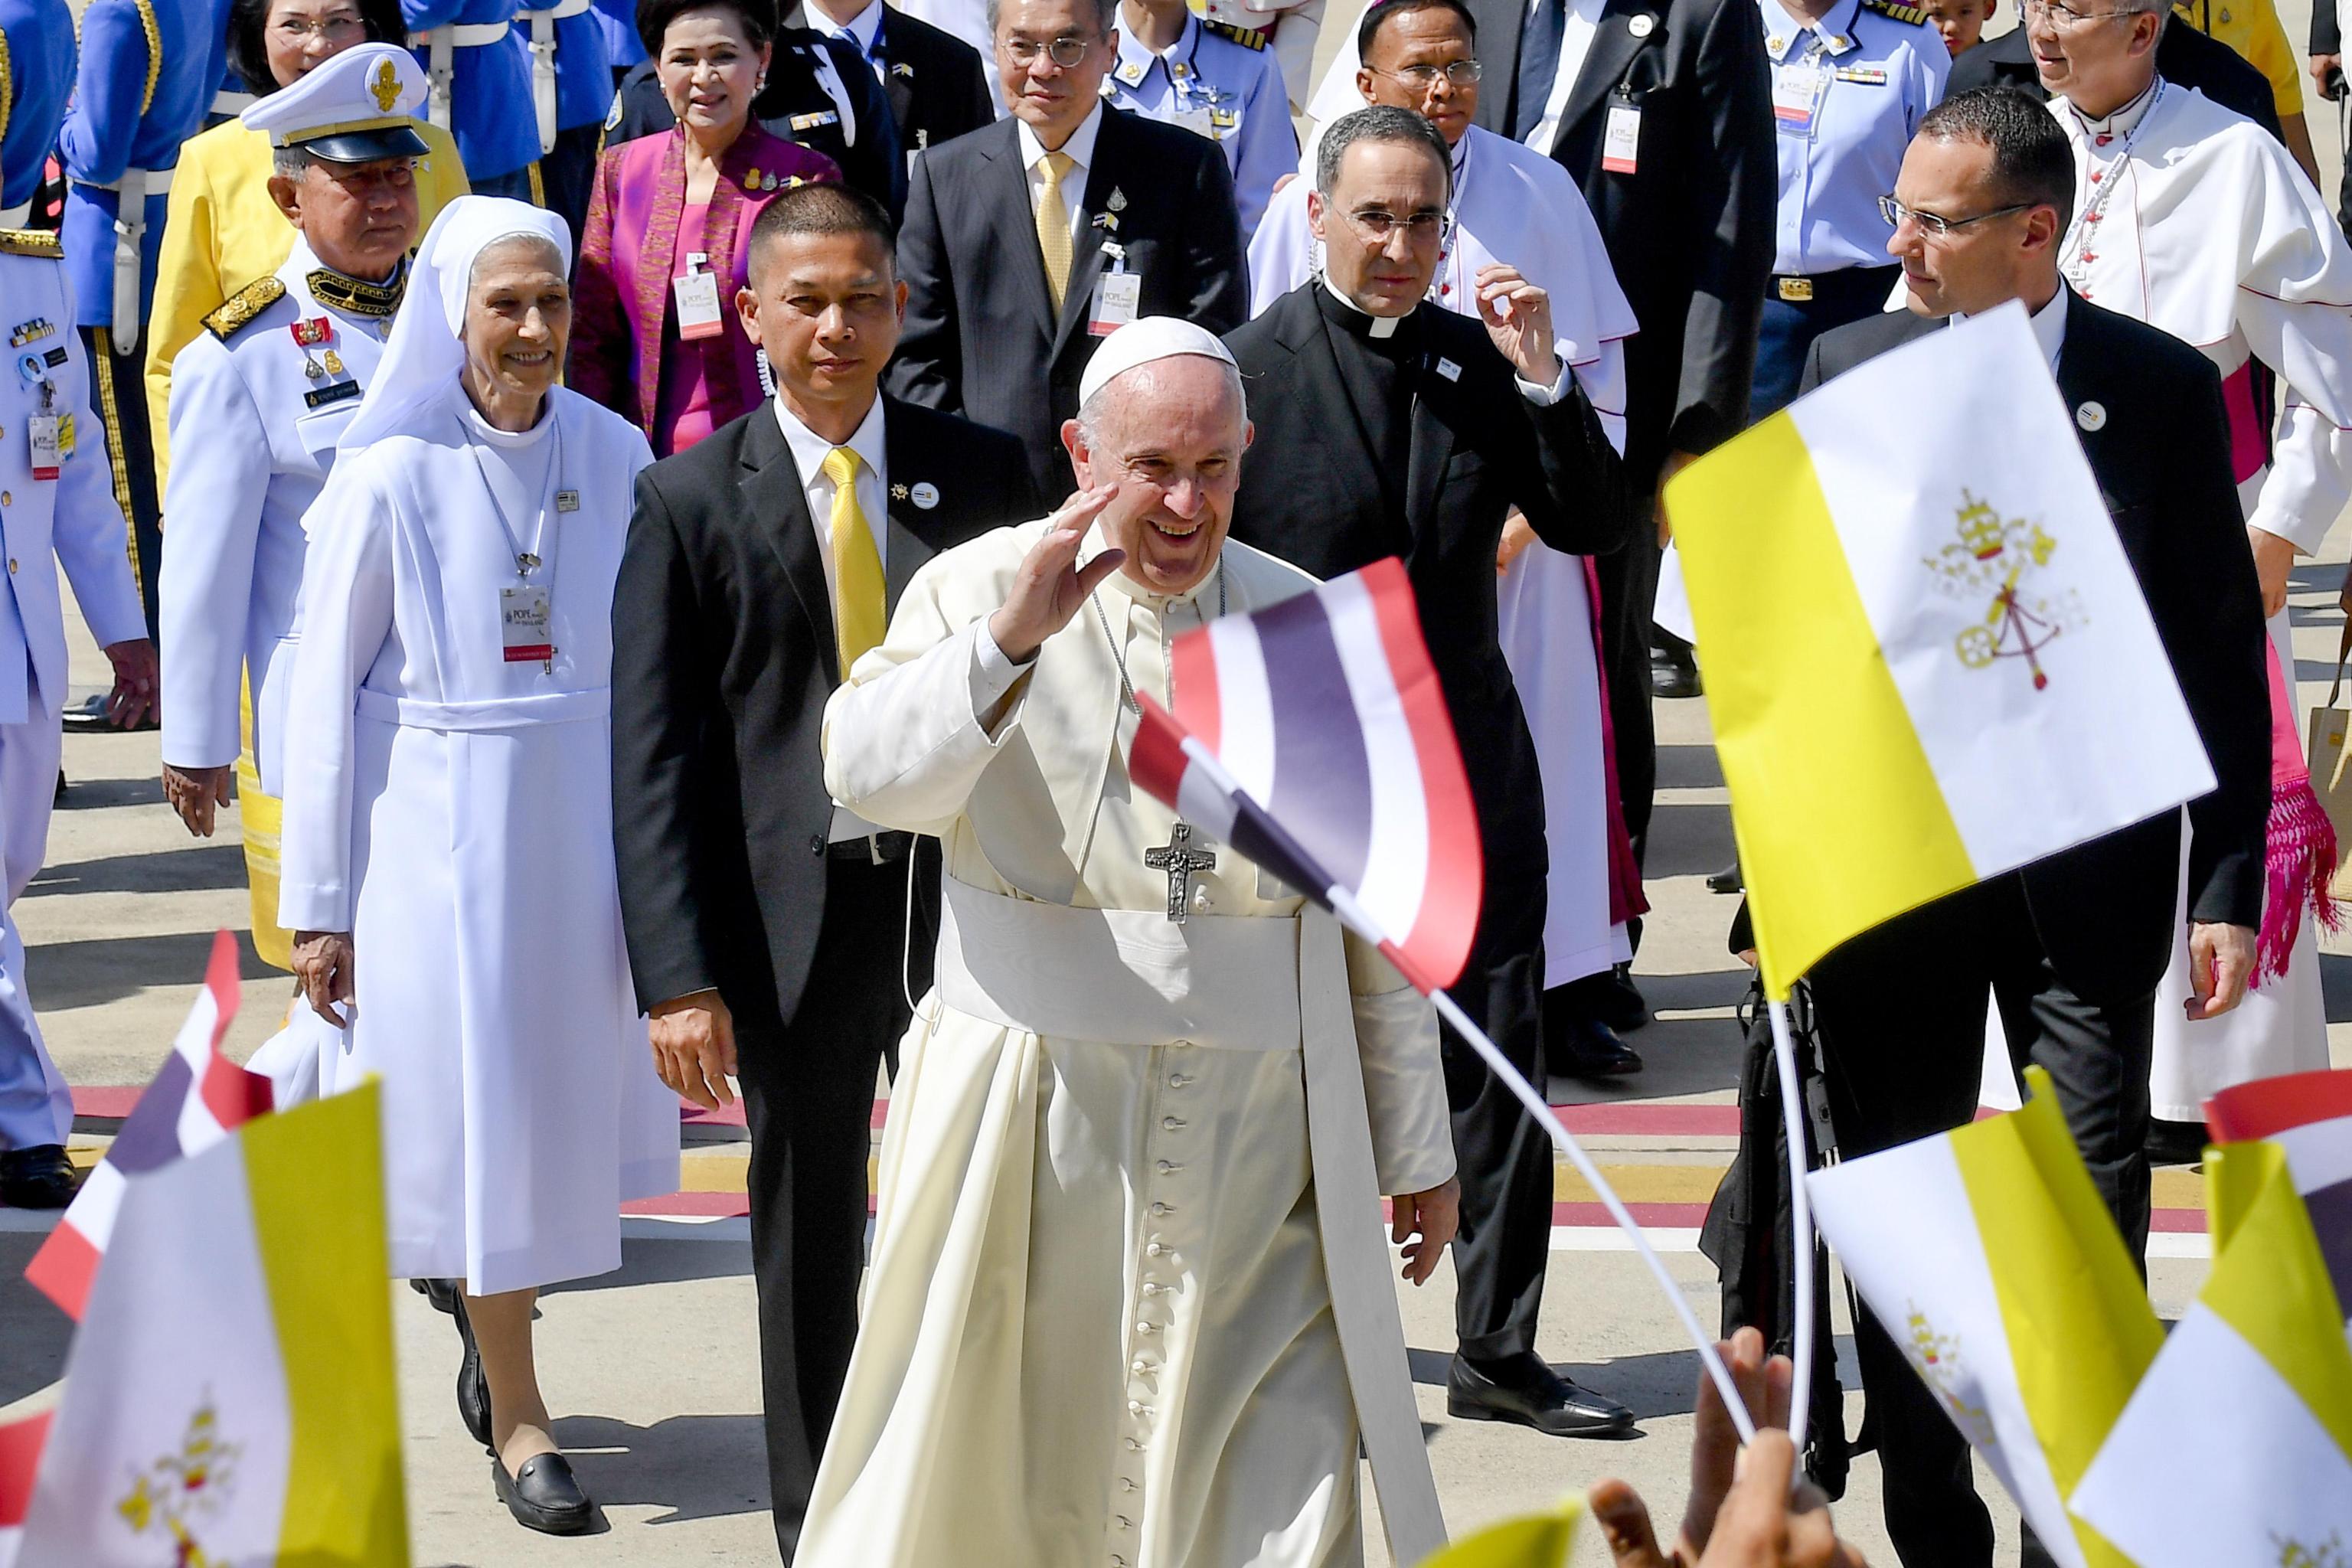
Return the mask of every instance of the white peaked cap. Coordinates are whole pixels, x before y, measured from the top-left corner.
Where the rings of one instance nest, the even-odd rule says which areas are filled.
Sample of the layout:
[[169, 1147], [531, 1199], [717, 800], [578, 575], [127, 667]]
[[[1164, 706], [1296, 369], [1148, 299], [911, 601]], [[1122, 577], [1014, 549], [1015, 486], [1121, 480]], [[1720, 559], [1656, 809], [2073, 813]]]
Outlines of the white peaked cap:
[[1213, 359], [1238, 369], [1232, 353], [1217, 336], [1192, 321], [1174, 317], [1143, 317], [1119, 327], [1104, 339], [1082, 374], [1078, 398], [1082, 407], [1113, 379], [1127, 371], [1164, 359], [1189, 355]]
[[[425, 100], [428, 79], [407, 49], [383, 42], [359, 44], [329, 58], [299, 79], [249, 104], [238, 117], [247, 129], [268, 133], [273, 147], [317, 143], [331, 162], [361, 162], [387, 157], [422, 155], [426, 146], [415, 133], [414, 113]], [[352, 138], [369, 144], [344, 149], [337, 144]]]

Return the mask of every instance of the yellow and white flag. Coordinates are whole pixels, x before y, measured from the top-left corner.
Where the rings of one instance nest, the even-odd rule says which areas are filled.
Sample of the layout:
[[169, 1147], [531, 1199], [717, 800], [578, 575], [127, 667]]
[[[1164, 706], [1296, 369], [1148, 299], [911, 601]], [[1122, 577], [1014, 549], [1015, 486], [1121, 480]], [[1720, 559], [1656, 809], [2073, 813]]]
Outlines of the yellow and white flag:
[[1423, 1560], [1420, 1568], [1566, 1568], [1586, 1507], [1581, 1493], [1570, 1495], [1547, 1512], [1513, 1518], [1473, 1532]]
[[2177, 1325], [2069, 1500], [2074, 1510], [2146, 1568], [2323, 1568], [2352, 1561], [2352, 1351], [2324, 1258], [2281, 1144], [2249, 1142], [2209, 1152], [2207, 1167], [2216, 1237], [2214, 1266], [2194, 1305]]
[[2021, 1110], [1833, 1166], [1809, 1178], [1814, 1218], [1862, 1296], [2017, 1503], [2058, 1563], [2071, 1568], [2126, 1568], [2128, 1559], [2068, 1514], [2063, 1502], [2108, 1434], [2163, 1337], [2121, 1237], [2095, 1192], [2042, 1068], [2028, 1069], [2032, 1097]]
[[1664, 492], [1683, 564], [1765, 982], [1776, 998], [1821, 955], [1849, 937], [1929, 900], [2178, 805], [2213, 788], [2210, 768], [2074, 428], [2106, 416], [2064, 406], [2021, 305], [2013, 303], [1906, 344], [1836, 379], [1685, 468]]
[[393, 1352], [377, 1088], [373, 1086], [247, 1123], [219, 1144], [129, 1183], [73, 1348], [26, 1521], [16, 1568], [148, 1568], [163, 1563], [350, 1568], [405, 1568], [409, 1558]]

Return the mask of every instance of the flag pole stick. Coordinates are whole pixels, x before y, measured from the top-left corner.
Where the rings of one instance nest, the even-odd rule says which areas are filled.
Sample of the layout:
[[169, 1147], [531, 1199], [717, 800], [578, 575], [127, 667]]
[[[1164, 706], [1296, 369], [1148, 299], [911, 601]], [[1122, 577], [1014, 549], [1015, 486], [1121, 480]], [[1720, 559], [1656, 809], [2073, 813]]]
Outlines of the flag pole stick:
[[1767, 998], [1786, 1131], [1791, 1215], [1791, 1256], [1794, 1316], [1793, 1337], [1794, 1366], [1789, 1431], [1801, 1462], [1808, 1426], [1815, 1353], [1814, 1240], [1807, 1181], [1809, 1166], [1806, 1124], [1792, 1034], [1784, 1001]]
[[1744, 1402], [1711, 1337], [1700, 1324], [1684, 1291], [1592, 1160], [1544, 1099], [1444, 990], [1433, 990], [1429, 994], [1441, 1017], [1470, 1044], [1497, 1078], [1520, 1100], [1592, 1189], [1612, 1219], [1629, 1238], [1682, 1322], [1744, 1444], [1752, 1441], [1756, 1431]]

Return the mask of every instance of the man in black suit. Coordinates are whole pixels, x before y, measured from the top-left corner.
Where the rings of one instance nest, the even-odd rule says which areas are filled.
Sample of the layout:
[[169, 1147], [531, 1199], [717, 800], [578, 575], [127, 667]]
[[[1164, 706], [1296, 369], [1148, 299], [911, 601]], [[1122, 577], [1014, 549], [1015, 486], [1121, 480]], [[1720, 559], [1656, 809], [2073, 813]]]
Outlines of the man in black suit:
[[[2267, 79], [2235, 50], [2184, 24], [2176, 26], [2168, 19], [2158, 39], [2157, 72], [2180, 87], [2197, 89], [2217, 103], [2257, 122], [2285, 144], [2273, 91]], [[2038, 99], [2048, 99], [2035, 65], [2027, 29], [2021, 24], [2000, 37], [1980, 42], [1953, 61], [1946, 96], [1995, 85], [2011, 85], [2029, 91]], [[2315, 17], [2334, 13], [2325, 0], [2315, 8]]]
[[1006, 435], [877, 395], [878, 377], [897, 339], [907, 290], [894, 277], [888, 216], [875, 201], [845, 186], [820, 185], [781, 192], [758, 220], [739, 314], [776, 370], [777, 398], [644, 472], [614, 598], [614, 738], [615, 832], [627, 948], [664, 1081], [707, 1108], [732, 1100], [726, 1078], [739, 1079], [751, 1139], [749, 1184], [772, 1501], [780, 1550], [790, 1563], [854, 1342], [877, 1065], [908, 1019], [904, 995], [927, 986], [937, 913], [927, 892], [907, 951], [913, 842], [836, 812], [821, 780], [820, 721], [845, 663], [881, 639], [890, 602], [933, 553], [1034, 511], [1018, 444]]
[[993, 0], [988, 8], [1008, 118], [918, 160], [898, 248], [899, 269], [910, 290], [907, 327], [888, 383], [896, 395], [1009, 430], [1021, 437], [1040, 494], [1066, 495], [1076, 479], [1058, 432], [1077, 411], [1079, 381], [1098, 337], [1139, 316], [1178, 316], [1221, 333], [1247, 318], [1247, 288], [1234, 190], [1223, 151], [1206, 137], [1118, 110], [1100, 99], [1101, 84], [1117, 58], [1113, 0]]
[[786, 16], [787, 27], [809, 27], [856, 48], [878, 79], [892, 113], [901, 148], [909, 160], [922, 150], [992, 123], [995, 116], [984, 63], [976, 50], [961, 39], [881, 0], [806, 0]]
[[[2200, 353], [2158, 330], [2085, 302], [2061, 286], [2057, 256], [2074, 201], [2074, 170], [2066, 135], [2035, 98], [2005, 88], [1950, 97], [1924, 119], [1895, 184], [1900, 220], [1889, 247], [1904, 263], [1910, 309], [1841, 328], [1816, 341], [1803, 376], [1805, 389], [1966, 314], [2020, 299], [2027, 306], [2218, 780], [2215, 791], [2191, 804], [2187, 918], [2198, 979], [2191, 1016], [2225, 1013], [2244, 995], [2262, 905], [2271, 760], [2262, 609], [2231, 466], [2229, 430], [2217, 372]], [[2151, 1210], [2146, 1138], [2156, 987], [2172, 952], [2180, 816], [2169, 812], [1930, 903], [1845, 943], [1810, 974], [1840, 1152], [1859, 1155], [1966, 1124], [1977, 1106], [1988, 993], [1999, 1009], [2013, 1058], [2044, 1066], [2092, 1175], [2136, 1259], [2144, 1254]], [[1906, 1568], [1988, 1568], [1993, 1539], [1988, 1514], [1972, 1489], [1968, 1446], [1879, 1323], [1865, 1313], [1857, 1325], [1857, 1353], [1878, 1432], [1888, 1531]], [[2049, 1561], [2029, 1542], [2027, 1562]]]
[[[752, 116], [771, 133], [833, 159], [846, 183], [885, 205], [895, 223], [903, 213], [907, 190], [906, 163], [889, 103], [854, 46], [805, 26], [791, 24], [774, 32], [766, 83], [752, 104]], [[649, 56], [623, 76], [604, 127], [606, 146], [673, 130], [677, 123], [658, 79], [659, 33], [646, 40]], [[745, 18], [773, 28], [776, 15], [772, 0], [739, 0]]]
[[[1480, 322], [1425, 300], [1439, 258], [1452, 174], [1446, 142], [1430, 121], [1409, 110], [1381, 106], [1349, 113], [1325, 129], [1307, 211], [1325, 254], [1324, 270], [1227, 338], [1247, 384], [1257, 436], [1234, 511], [1233, 536], [1327, 578], [1395, 554], [1404, 560], [1479, 813], [1486, 879], [1478, 936], [1454, 995], [1527, 1077], [1541, 1083], [1543, 1053], [1537, 1013], [1548, 860], [1536, 753], [1498, 642], [1495, 560], [1507, 514], [1516, 507], [1547, 545], [1577, 555], [1619, 548], [1629, 528], [1622, 467], [1586, 397], [1554, 353], [1549, 297], [1506, 266], [1483, 268], [1476, 281]], [[1462, 1195], [1456, 1257], [1459, 1349], [1449, 1381], [1449, 1411], [1462, 1418], [1515, 1420], [1557, 1435], [1622, 1432], [1633, 1420], [1623, 1406], [1557, 1376], [1533, 1350], [1551, 1226], [1553, 1153], [1544, 1131], [1450, 1030], [1444, 1045]]]
[[[1470, 0], [1486, 73], [1475, 123], [1552, 155], [1580, 183], [1641, 330], [1626, 345], [1628, 489], [1642, 518], [1651, 518], [1656, 488], [1679, 467], [1740, 430], [1746, 422], [1763, 296], [1773, 259], [1777, 160], [1761, 18], [1751, 0]], [[1645, 525], [1622, 552], [1595, 562], [1601, 592], [1603, 652], [1625, 822], [1638, 855], [1643, 853], [1656, 776], [1649, 655], [1659, 546]], [[1646, 1010], [1622, 972], [1578, 984], [1582, 1003], [1621, 1029], [1646, 1020]]]

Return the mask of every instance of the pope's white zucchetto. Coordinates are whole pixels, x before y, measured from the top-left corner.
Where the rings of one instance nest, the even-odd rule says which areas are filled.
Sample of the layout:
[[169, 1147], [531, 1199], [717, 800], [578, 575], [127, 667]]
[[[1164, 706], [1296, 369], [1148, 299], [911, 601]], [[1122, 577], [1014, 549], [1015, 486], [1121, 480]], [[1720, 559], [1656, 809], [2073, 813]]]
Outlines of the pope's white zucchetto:
[[1190, 355], [1209, 358], [1238, 370], [1232, 353], [1217, 336], [1192, 321], [1173, 317], [1143, 317], [1118, 328], [1105, 338], [1083, 373], [1079, 387], [1079, 402], [1081, 408], [1114, 378], [1127, 371], [1164, 359]]

